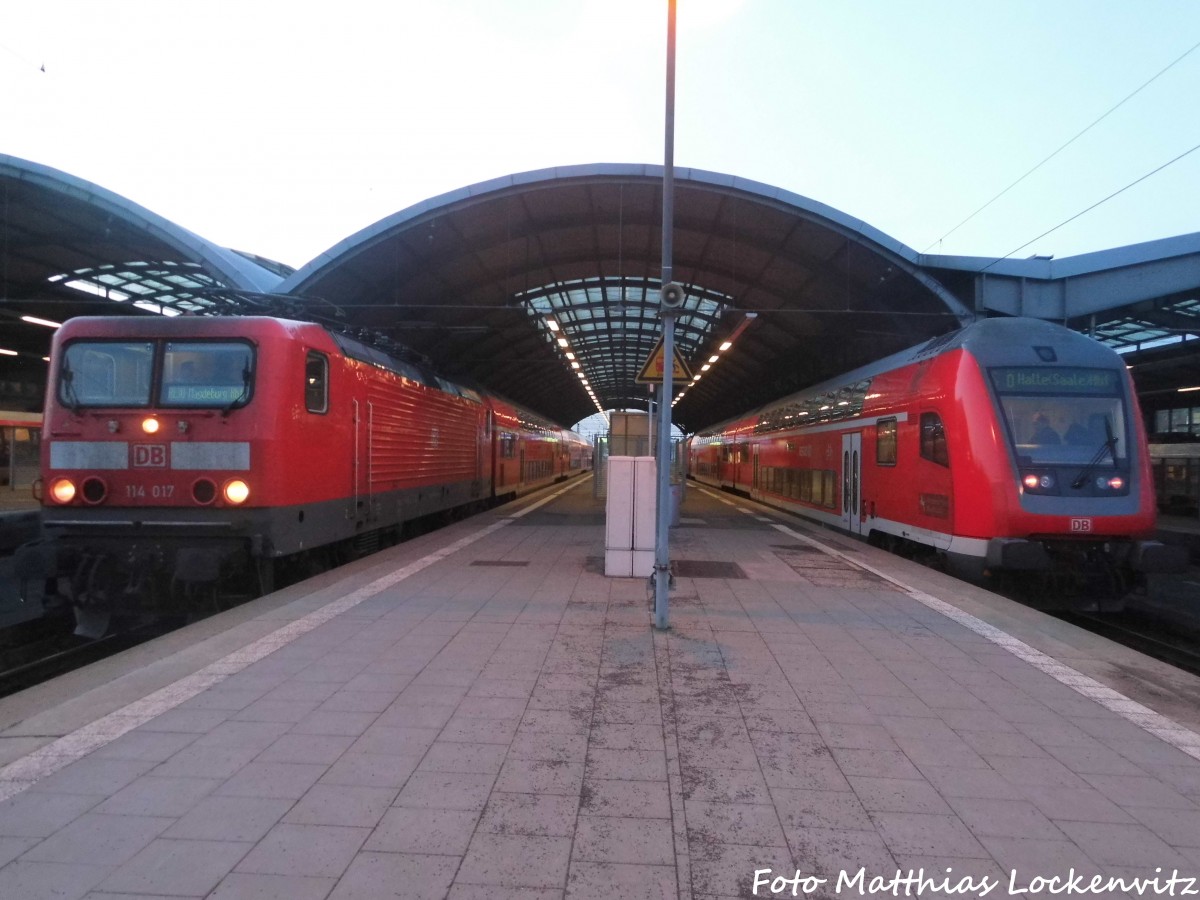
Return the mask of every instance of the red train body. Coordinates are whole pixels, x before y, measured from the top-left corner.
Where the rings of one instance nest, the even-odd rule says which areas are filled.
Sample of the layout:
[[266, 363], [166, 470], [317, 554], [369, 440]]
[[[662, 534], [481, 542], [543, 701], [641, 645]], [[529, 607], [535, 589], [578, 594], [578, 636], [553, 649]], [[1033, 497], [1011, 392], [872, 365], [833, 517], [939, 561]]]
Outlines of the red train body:
[[403, 523], [420, 517], [514, 496], [589, 469], [590, 449], [580, 437], [500, 399], [458, 386], [320, 325], [263, 317], [101, 317], [70, 319], [54, 340], [42, 442], [43, 522], [71, 576], [75, 603], [121, 613], [126, 598], [164, 592], [161, 586], [139, 584], [141, 577], [207, 582], [235, 573], [269, 577], [272, 561], [318, 548], [355, 546], [366, 550], [395, 537]]
[[1179, 551], [1153, 541], [1156, 512], [1150, 462], [1136, 397], [1125, 366], [1116, 352], [1078, 333], [1039, 319], [988, 319], [780, 401], [693, 437], [689, 447], [690, 474], [699, 481], [735, 490], [884, 545], [923, 548], [939, 555], [958, 573], [972, 577], [1003, 571], [1052, 570], [1062, 563], [1096, 562], [1111, 573], [1177, 570], [1184, 561]]

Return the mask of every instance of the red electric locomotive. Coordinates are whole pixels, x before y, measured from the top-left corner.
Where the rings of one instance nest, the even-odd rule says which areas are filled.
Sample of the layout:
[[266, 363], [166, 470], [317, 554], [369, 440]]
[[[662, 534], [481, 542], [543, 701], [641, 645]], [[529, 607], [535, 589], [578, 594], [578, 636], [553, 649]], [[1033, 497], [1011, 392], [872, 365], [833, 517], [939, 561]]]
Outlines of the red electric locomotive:
[[275, 561], [324, 547], [363, 553], [397, 538], [403, 523], [436, 513], [511, 497], [582, 471], [581, 438], [506, 402], [457, 385], [318, 324], [261, 317], [186, 317], [76, 317], [58, 330], [52, 351], [42, 442], [43, 520], [59, 561], [56, 574], [69, 577], [81, 633], [101, 634], [113, 613], [144, 611], [180, 594], [175, 585], [207, 585], [240, 577], [262, 592], [272, 588]]
[[1005, 571], [1103, 571], [1124, 586], [1135, 573], [1179, 570], [1186, 562], [1180, 550], [1155, 542], [1155, 497], [1147, 446], [1136, 397], [1124, 363], [1114, 351], [1087, 337], [1044, 320], [994, 317], [980, 321], [696, 435], [689, 444], [690, 473], [696, 480], [746, 493], [755, 498], [893, 548], [921, 549], [935, 553], [955, 572], [970, 578]]

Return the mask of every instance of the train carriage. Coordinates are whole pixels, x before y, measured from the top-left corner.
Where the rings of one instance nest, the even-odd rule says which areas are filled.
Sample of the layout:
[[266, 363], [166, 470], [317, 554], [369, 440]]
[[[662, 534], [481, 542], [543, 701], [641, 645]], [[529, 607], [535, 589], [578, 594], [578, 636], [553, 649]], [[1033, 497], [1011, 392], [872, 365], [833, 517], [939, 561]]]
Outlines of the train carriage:
[[1095, 564], [1117, 574], [1178, 569], [1183, 563], [1178, 550], [1152, 541], [1155, 527], [1154, 489], [1136, 397], [1124, 364], [1114, 351], [1080, 334], [1042, 320], [996, 318], [981, 321], [696, 435], [690, 442], [690, 469], [696, 480], [732, 489], [885, 545], [919, 548], [939, 556], [955, 571], [972, 578], [1003, 571], [1044, 571]]

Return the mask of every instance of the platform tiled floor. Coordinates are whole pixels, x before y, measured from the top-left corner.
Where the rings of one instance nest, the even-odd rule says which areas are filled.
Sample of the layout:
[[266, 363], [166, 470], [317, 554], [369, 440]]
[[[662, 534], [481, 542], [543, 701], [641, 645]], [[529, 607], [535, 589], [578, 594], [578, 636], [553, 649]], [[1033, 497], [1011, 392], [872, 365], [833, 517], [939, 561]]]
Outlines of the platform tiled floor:
[[[1037, 879], [1066, 874], [1155, 878], [1200, 876], [1200, 760], [1122, 715], [1121, 697], [1100, 703], [877, 575], [821, 553], [763, 520], [691, 490], [671, 550], [678, 559], [737, 562], [742, 577], [677, 579], [669, 633], [650, 629], [646, 581], [602, 576], [603, 535], [589, 487], [583, 483], [542, 509], [510, 522], [353, 605], [243, 667], [228, 664], [208, 687], [25, 788], [20, 759], [0, 774], [22, 790], [0, 805], [0, 897], [425, 898], [664, 898], [752, 896], [755, 870], [809, 877], [816, 896], [916, 896], [894, 885], [898, 870], [952, 881], [938, 896], [975, 896], [959, 880], [995, 881], [990, 897], [1011, 896]], [[373, 558], [366, 577], [375, 578], [497, 520], [493, 513]], [[328, 586], [263, 615], [273, 629], [350, 590]], [[0, 736], [36, 744], [36, 718]], [[792, 896], [790, 885], [763, 885], [757, 896]], [[1150, 896], [1146, 886], [1091, 896]], [[818, 534], [853, 555], [869, 550]]]

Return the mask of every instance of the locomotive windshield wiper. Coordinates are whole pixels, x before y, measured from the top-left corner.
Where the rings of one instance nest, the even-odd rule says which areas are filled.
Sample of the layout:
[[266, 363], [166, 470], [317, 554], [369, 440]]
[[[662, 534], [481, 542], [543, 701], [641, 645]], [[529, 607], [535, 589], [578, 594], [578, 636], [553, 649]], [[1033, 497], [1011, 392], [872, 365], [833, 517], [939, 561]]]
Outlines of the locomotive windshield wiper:
[[68, 363], [64, 360], [61, 372], [61, 378], [63, 386], [63, 398], [74, 415], [78, 416], [80, 411], [81, 404], [73, 385], [73, 378], [74, 374]]
[[1095, 454], [1080, 472], [1076, 479], [1072, 483], [1071, 488], [1078, 490], [1083, 486], [1091, 472], [1100, 462], [1106, 453], [1112, 456], [1114, 466], [1116, 462], [1116, 438], [1113, 432], [1111, 424], [1107, 416], [1104, 416], [1104, 424], [1107, 437]]
[[223, 408], [221, 414], [222, 418], [227, 417], [235, 406], [247, 399], [251, 381], [251, 372], [249, 366], [243, 368], [241, 375], [242, 377], [242, 389], [240, 393]]

